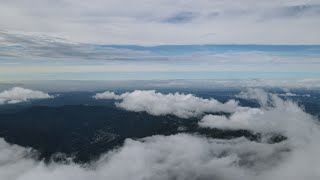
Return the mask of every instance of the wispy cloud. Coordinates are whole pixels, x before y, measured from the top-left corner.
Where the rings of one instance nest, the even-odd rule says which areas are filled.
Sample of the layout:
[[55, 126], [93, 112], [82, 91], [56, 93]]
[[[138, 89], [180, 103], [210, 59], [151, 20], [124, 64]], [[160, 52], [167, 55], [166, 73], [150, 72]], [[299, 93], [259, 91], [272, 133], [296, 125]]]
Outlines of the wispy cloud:
[[7, 57], [11, 57], [15, 58], [22, 59], [46, 58], [47, 60], [59, 58], [64, 59], [78, 59], [105, 60], [128, 60], [133, 59], [138, 60], [138, 57], [144, 57], [150, 55], [145, 51], [135, 51], [127, 49], [118, 49], [116, 48], [99, 46], [91, 44], [87, 44], [77, 43], [71, 42], [65, 39], [43, 35], [14, 34], [4, 31], [0, 31], [0, 57], [4, 58]]
[[[83, 79], [82, 76], [88, 79], [101, 79], [101, 77], [112, 77], [114, 73], [118, 73], [120, 78], [125, 79], [147, 77], [151, 79], [179, 79], [190, 76], [193, 79], [203, 79], [216, 77], [233, 78], [234, 76], [254, 78], [277, 77], [281, 77], [286, 78], [291, 77], [310, 78], [318, 76], [320, 66], [319, 59], [320, 55], [319, 46], [266, 46], [244, 45], [203, 45], [199, 46], [195, 45], [183, 46], [155, 46], [151, 47], [139, 46], [130, 46], [100, 45], [77, 43], [71, 42], [65, 39], [43, 35], [17, 34], [1, 31], [0, 34], [0, 71], [1, 77], [8, 80], [15, 79], [33, 79], [37, 76], [47, 79], [57, 78], [62, 79]], [[86, 73], [92, 73], [89, 77]], [[78, 75], [71, 73], [78, 73]], [[127, 77], [121, 77], [127, 75]]]

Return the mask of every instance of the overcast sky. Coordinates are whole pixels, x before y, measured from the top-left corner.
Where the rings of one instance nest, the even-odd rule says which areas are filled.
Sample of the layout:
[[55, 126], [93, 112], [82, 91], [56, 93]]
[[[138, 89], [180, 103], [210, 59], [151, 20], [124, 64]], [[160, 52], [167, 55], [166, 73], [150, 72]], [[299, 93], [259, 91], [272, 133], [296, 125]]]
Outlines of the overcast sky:
[[251, 0], [173, 0], [92, 0], [88, 1], [66, 0], [11, 0], [1, 2], [0, 15], [1, 29], [11, 32], [33, 34], [44, 34], [68, 39], [76, 42], [102, 44], [131, 44], [148, 45], [171, 44], [219, 44], [224, 43], [235, 44], [319, 44], [320, 40], [319, 32], [320, 26], [320, 0], [267, 0], [263, 1]]

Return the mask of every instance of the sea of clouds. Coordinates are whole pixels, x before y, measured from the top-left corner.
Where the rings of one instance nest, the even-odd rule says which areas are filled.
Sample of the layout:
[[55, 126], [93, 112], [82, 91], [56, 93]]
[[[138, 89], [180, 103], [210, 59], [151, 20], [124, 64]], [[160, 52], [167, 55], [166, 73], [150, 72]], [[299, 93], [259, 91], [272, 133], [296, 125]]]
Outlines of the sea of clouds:
[[[169, 114], [184, 118], [193, 117], [199, 117], [199, 126], [205, 128], [234, 129], [244, 129], [249, 130], [253, 133], [262, 133], [261, 140], [257, 141], [251, 141], [243, 137], [226, 140], [210, 138], [198, 135], [184, 133], [167, 136], [159, 135], [148, 137], [138, 140], [127, 139], [122, 147], [106, 153], [97, 160], [87, 164], [77, 164], [71, 161], [62, 163], [53, 162], [47, 163], [35, 159], [36, 152], [31, 149], [9, 144], [2, 140], [0, 142], [0, 179], [13, 180], [50, 179], [59, 179], [100, 180], [104, 179], [121, 180], [131, 179], [136, 180], [154, 179], [158, 180], [169, 179], [182, 180], [186, 179], [195, 180], [217, 179], [222, 180], [271, 180], [299, 180], [303, 179], [316, 180], [320, 179], [320, 149], [319, 140], [320, 136], [319, 121], [305, 111], [296, 103], [289, 100], [283, 100], [276, 95], [257, 89], [251, 89], [236, 96], [240, 98], [253, 99], [260, 103], [260, 108], [242, 107], [235, 100], [231, 100], [226, 103], [222, 103], [212, 99], [203, 99], [190, 94], [164, 94], [153, 91], [140, 91], [128, 92], [120, 95], [110, 92], [96, 94], [93, 98], [102, 99], [115, 99], [117, 107], [136, 112], [144, 111], [153, 115], [164, 115]], [[275, 133], [288, 137], [284, 141], [277, 143], [269, 143], [268, 138]], [[227, 112], [230, 116], [209, 114], [215, 112]]]

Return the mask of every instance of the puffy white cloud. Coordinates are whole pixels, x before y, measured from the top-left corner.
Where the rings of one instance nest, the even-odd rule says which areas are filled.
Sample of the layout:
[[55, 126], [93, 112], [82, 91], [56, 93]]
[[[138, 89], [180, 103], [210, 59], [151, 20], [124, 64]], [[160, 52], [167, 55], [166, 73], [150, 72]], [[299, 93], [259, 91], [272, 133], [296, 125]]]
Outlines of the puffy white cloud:
[[14, 104], [24, 102], [31, 100], [40, 99], [44, 99], [53, 98], [53, 96], [51, 96], [47, 93], [45, 93], [41, 91], [32, 90], [19, 87], [15, 87], [9, 90], [5, 90], [0, 93], [0, 104]]
[[98, 93], [94, 96], [93, 97], [93, 98], [98, 99], [115, 99], [117, 100], [122, 99], [129, 95], [129, 93], [125, 93], [120, 95], [117, 95], [113, 92], [107, 91], [102, 93]]
[[130, 93], [126, 93], [119, 95], [114, 94], [113, 92], [109, 92], [99, 93], [94, 96], [94, 98], [99, 99], [112, 99], [121, 100], [120, 102], [116, 102], [116, 106], [129, 111], [140, 112], [146, 112], [153, 115], [174, 115], [178, 117], [185, 118], [196, 117], [201, 115], [205, 113], [222, 112], [231, 113], [235, 111], [238, 107], [238, 103], [234, 100], [230, 100], [226, 103], [222, 103], [214, 99], [205, 99], [197, 97], [191, 94], [185, 94], [175, 93], [163, 94], [152, 90], [146, 91], [136, 90]]

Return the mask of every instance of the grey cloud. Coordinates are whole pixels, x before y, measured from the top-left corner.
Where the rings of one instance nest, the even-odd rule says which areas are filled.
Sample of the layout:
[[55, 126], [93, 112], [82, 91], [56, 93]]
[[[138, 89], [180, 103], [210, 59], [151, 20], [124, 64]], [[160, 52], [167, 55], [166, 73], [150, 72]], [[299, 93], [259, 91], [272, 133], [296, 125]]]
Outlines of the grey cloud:
[[320, 15], [320, 5], [318, 4], [312, 5], [314, 4], [307, 4], [305, 5], [299, 5], [286, 7], [282, 8], [282, 14], [285, 16], [291, 16], [296, 17], [294, 16], [309, 15]]
[[[152, 47], [138, 46], [124, 46], [102, 45], [75, 43], [62, 38], [40, 34], [37, 35], [33, 34], [10, 33], [5, 31], [0, 31], [0, 58], [9, 64], [13, 60], [29, 60], [31, 59], [42, 60], [38, 62], [57, 62], [60, 60], [70, 60], [67, 62], [78, 62], [82, 60], [118, 61], [135, 62], [146, 62], [150, 64], [154, 62], [170, 62], [170, 68], [174, 66], [171, 62], [178, 63], [188, 62], [183, 65], [194, 64], [198, 61], [208, 63], [208, 65], [222, 66], [220, 65], [229, 63], [225, 68], [227, 69], [235, 64], [248, 63], [254, 63], [258, 64], [269, 63], [280, 63], [303, 64], [307, 65], [312, 64], [319, 65], [317, 47], [311, 47], [314, 49], [301, 50], [301, 54], [306, 54], [311, 56], [301, 60], [301, 57], [296, 57], [295, 51], [286, 51], [289, 57], [283, 56], [275, 51], [276, 52], [245, 50], [237, 50], [226, 52], [215, 51], [210, 45], [206, 46], [194, 46], [194, 48], [186, 46], [185, 50], [183, 50], [182, 46], [156, 46]], [[206, 69], [203, 71], [209, 71], [213, 69], [206, 66], [199, 69]], [[168, 52], [168, 54], [157, 53], [158, 48], [159, 50]], [[179, 54], [179, 51], [185, 51], [185, 53]], [[188, 53], [187, 49], [193, 50]], [[174, 49], [180, 49], [177, 51]]]
[[50, 59], [59, 58], [63, 59], [92, 60], [138, 60], [144, 57], [148, 57], [152, 58], [148, 52], [144, 51], [136, 51], [125, 49], [119, 49], [115, 48], [89, 44], [74, 43], [62, 38], [43, 35], [32, 35], [14, 34], [3, 31], [0, 31], [0, 37], [3, 39], [0, 39], [0, 56], [5, 57], [10, 57], [26, 59], [31, 58], [43, 58]]
[[264, 22], [268, 21], [269, 20], [290, 19], [307, 17], [312, 18], [312, 17], [316, 17], [320, 15], [320, 5], [318, 4], [301, 4], [303, 5], [299, 5], [285, 6], [279, 7], [263, 10], [262, 9], [262, 13], [257, 17], [257, 20], [261, 20]]
[[176, 14], [170, 17], [166, 18], [163, 20], [164, 22], [176, 24], [185, 23], [191, 22], [195, 17], [196, 19], [196, 17], [195, 13], [191, 12], [179, 12], [181, 13], [176, 13]]

